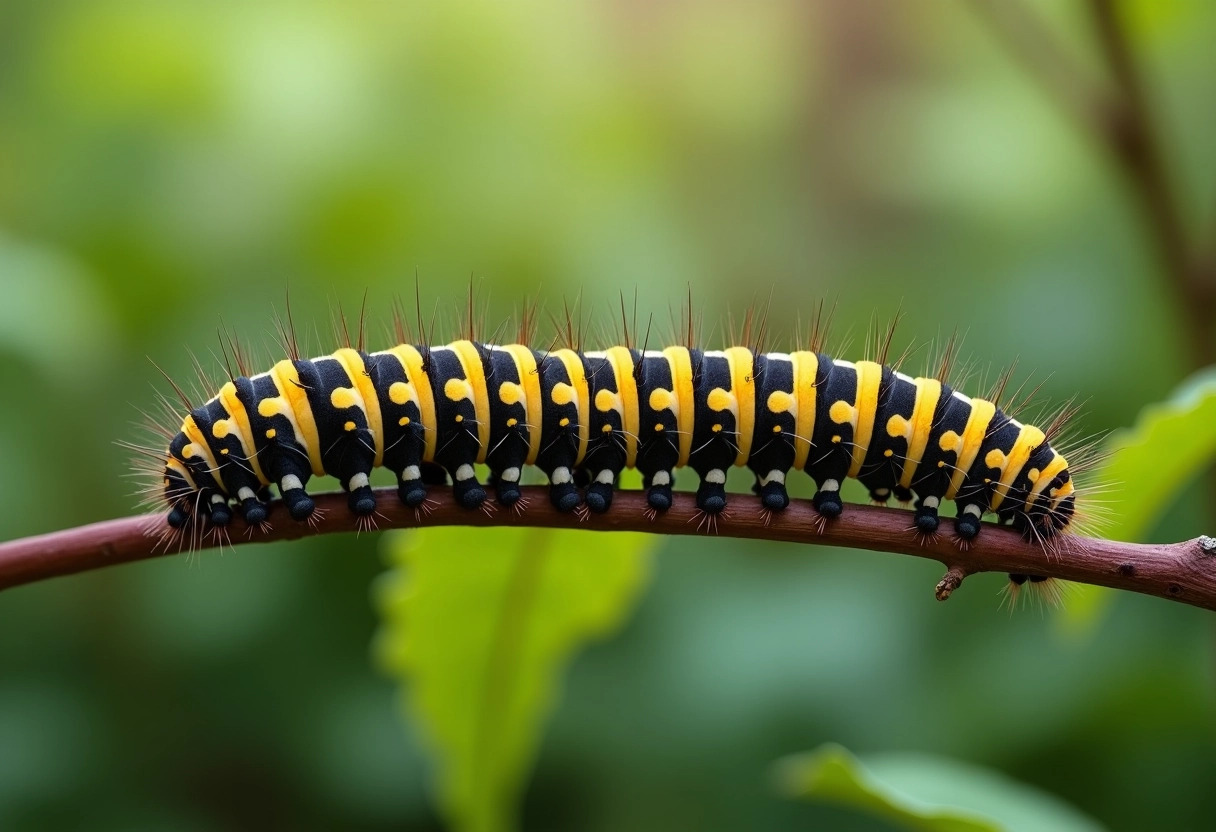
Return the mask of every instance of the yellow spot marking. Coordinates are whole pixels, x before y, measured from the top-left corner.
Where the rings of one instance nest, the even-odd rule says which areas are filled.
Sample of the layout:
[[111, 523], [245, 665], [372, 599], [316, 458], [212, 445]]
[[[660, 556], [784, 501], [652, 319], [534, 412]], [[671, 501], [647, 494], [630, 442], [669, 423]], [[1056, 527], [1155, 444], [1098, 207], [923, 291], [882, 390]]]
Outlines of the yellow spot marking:
[[458, 423], [462, 422], [464, 418], [462, 414], [457, 414], [454, 420]]
[[914, 380], [917, 390], [908, 436], [908, 450], [899, 482], [900, 487], [910, 488], [917, 468], [922, 460], [931, 433], [933, 418], [941, 392], [941, 384], [936, 379], [918, 378]]
[[1035, 500], [1060, 472], [1067, 468], [1067, 460], [1057, 452], [1054, 452], [1053, 460], [1032, 480], [1033, 486], [1024, 506], [1024, 510], [1029, 510]]
[[410, 424], [410, 417], [401, 417], [399, 420], [399, 425], [404, 427]]
[[356, 423], [353, 421], [346, 421], [344, 424], [344, 430], [348, 432], [354, 431], [356, 428]]
[[271, 429], [266, 430], [265, 434], [266, 438], [271, 439], [275, 438], [277, 434], [276, 429], [271, 428]]
[[938, 469], [939, 468], [944, 468], [946, 464], [944, 460], [939, 460], [937, 464]]
[[664, 430], [664, 425], [661, 423], [656, 423], [654, 429], [656, 432], [660, 432]]
[[712, 431], [715, 433], [721, 432], [723, 428], [723, 424], [714, 424], [712, 427]]
[[856, 363], [857, 381], [856, 418], [852, 456], [852, 463], [848, 473], [848, 477], [856, 477], [861, 469], [871, 441], [875, 419], [877, 414], [878, 400], [882, 377], [882, 365], [869, 361], [860, 361]]
[[595, 401], [595, 406], [598, 411], [606, 413], [617, 409], [620, 399], [618, 395], [606, 389], [602, 389], [596, 392]]
[[907, 439], [911, 428], [911, 423], [901, 415], [897, 414], [890, 417], [887, 423], [886, 429], [889, 437], [896, 438], [902, 438]]
[[522, 386], [510, 381], [501, 383], [498, 392], [500, 401], [504, 404], [509, 406], [523, 403], [524, 393]]
[[985, 464], [990, 468], [1002, 470], [1004, 466], [1006, 458], [1004, 452], [999, 449], [992, 449], [985, 455]]
[[637, 433], [640, 427], [640, 418], [637, 385], [634, 376], [634, 361], [632, 353], [626, 348], [617, 346], [606, 351], [605, 355], [613, 366], [619, 403], [623, 415], [622, 422], [626, 440], [626, 467], [635, 467], [638, 443]]
[[771, 413], [778, 414], [788, 412], [795, 406], [795, 399], [790, 393], [783, 391], [774, 391], [769, 396], [766, 403], [767, 408]]
[[419, 405], [420, 417], [424, 430], [424, 461], [433, 461], [437, 445], [437, 438], [435, 404], [433, 392], [429, 377], [423, 370], [423, 357], [416, 348], [410, 345], [399, 345], [388, 350], [401, 364], [414, 391]]
[[246, 408], [239, 398], [235, 384], [227, 381], [221, 389], [218, 398], [232, 418], [228, 422], [228, 429], [236, 435], [243, 449], [243, 456], [248, 460], [255, 475], [263, 485], [268, 484], [269, 480], [264, 475], [258, 460], [253, 441], [254, 435]]
[[[542, 410], [542, 389], [540, 375], [537, 369], [534, 353], [526, 345], [510, 345], [504, 348], [513, 358], [524, 392], [525, 413], [524, 422], [539, 422]], [[529, 448], [525, 464], [534, 464], [540, 449], [541, 433], [540, 426], [528, 429]]]
[[772, 428], [773, 433], [778, 433], [782, 432], [782, 427], [779, 425], [777, 425]]
[[[196, 454], [201, 456], [210, 471], [214, 474], [218, 473], [219, 467], [208, 446], [205, 438], [192, 416], [188, 415], [183, 422], [182, 432], [191, 442], [183, 450], [183, 457], [190, 459]], [[217, 481], [222, 490], [223, 484], [216, 476]]]
[[883, 453], [884, 456], [889, 458], [893, 456], [894, 452], [892, 449], [885, 449]]
[[212, 432], [214, 437], [221, 439], [227, 437], [230, 431], [230, 422], [227, 420], [217, 420], [213, 425]]
[[389, 388], [389, 398], [394, 404], [403, 405], [416, 400], [416, 398], [410, 385], [404, 382], [399, 381], [391, 384]]
[[571, 402], [575, 404], [578, 423], [579, 444], [575, 464], [579, 464], [585, 459], [589, 438], [590, 423], [589, 425], [590, 406], [588, 385], [581, 357], [573, 350], [563, 349], [555, 351], [551, 355], [559, 359], [565, 367], [570, 384], [559, 383], [554, 386], [553, 397], [555, 403], [564, 404], [558, 400], [559, 392], [564, 387], [573, 394]]
[[326, 473], [321, 459], [319, 435], [311, 408], [295, 367], [291, 361], [286, 359], [277, 363], [271, 370], [271, 375], [288, 405], [287, 411], [291, 414], [300, 442], [307, 451], [314, 475], [320, 476]]
[[713, 411], [725, 411], [729, 410], [733, 413], [736, 409], [736, 401], [734, 396], [729, 392], [721, 388], [714, 388], [709, 393], [707, 399], [707, 404]]
[[830, 440], [834, 443], [840, 443], [842, 440], [842, 436], [840, 435], [833, 435]]
[[512, 417], [506, 420], [506, 425], [509, 427], [514, 427], [518, 424], [518, 420]]
[[223, 455], [228, 455], [229, 453], [229, 449], [227, 448], [221, 448], [219, 452]]
[[847, 402], [841, 400], [833, 403], [829, 409], [829, 415], [832, 420], [839, 424], [851, 424], [854, 420], [855, 409]]
[[676, 405], [672, 408], [675, 412], [677, 423], [679, 456], [675, 467], [683, 467], [687, 465], [690, 456], [695, 412], [693, 378], [690, 354], [687, 348], [677, 346], [667, 348], [663, 352], [670, 366]]
[[650, 408], [655, 411], [660, 411], [673, 408], [676, 404], [676, 400], [673, 392], [662, 388], [655, 388], [650, 392], [649, 402]]
[[1007, 495], [1012, 484], [1026, 464], [1031, 455], [1045, 440], [1045, 436], [1042, 430], [1034, 426], [1027, 425], [1022, 427], [1017, 438], [1008, 454], [1007, 460], [993, 498], [991, 507], [994, 511], [1000, 506]]
[[374, 466], [381, 466], [383, 458], [383, 422], [378, 393], [367, 370], [362, 357], [357, 350], [347, 348], [336, 350], [334, 356], [342, 365], [348, 376], [353, 382], [355, 395], [358, 400], [356, 404], [363, 411], [368, 428], [373, 438], [373, 445], [375, 453]]
[[603, 424], [601, 430], [604, 433], [611, 433], [613, 429], [610, 424]]
[[1040, 475], [1039, 469], [1035, 468], [1031, 468], [1027, 473], [1027, 478], [1030, 484], [1036, 483]]
[[798, 470], [804, 469], [811, 449], [811, 440], [815, 424], [817, 390], [815, 386], [818, 367], [818, 355], [809, 351], [799, 351], [791, 354], [793, 368], [794, 390], [796, 398], [795, 417], [795, 449], [794, 468]]
[[339, 387], [332, 390], [330, 397], [331, 404], [335, 409], [344, 410], [359, 405], [354, 389]]
[[570, 419], [565, 417], [559, 420], [559, 425], [562, 427], [567, 427], [570, 423]]
[[961, 443], [961, 438], [959, 434], [951, 430], [947, 430], [939, 439], [939, 446], [942, 451], [947, 452], [953, 452], [957, 454], [960, 449]]
[[458, 402], [468, 399], [472, 399], [473, 395], [472, 387], [466, 380], [462, 379], [451, 378], [445, 382], [444, 391], [446, 398], [454, 402]]
[[[950, 487], [945, 496], [949, 499], [954, 499], [981, 448], [995, 410], [995, 404], [982, 399], [971, 399], [971, 411], [960, 441], [961, 449], [958, 454], [957, 468], [952, 475]], [[995, 504], [989, 507], [995, 509]]]

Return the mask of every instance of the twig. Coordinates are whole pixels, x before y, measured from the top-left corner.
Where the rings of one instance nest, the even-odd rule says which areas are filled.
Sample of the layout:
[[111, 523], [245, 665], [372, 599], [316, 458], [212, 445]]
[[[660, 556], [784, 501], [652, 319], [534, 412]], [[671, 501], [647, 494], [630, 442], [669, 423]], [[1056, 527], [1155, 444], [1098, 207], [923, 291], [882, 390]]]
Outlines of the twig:
[[[789, 508], [768, 518], [740, 506], [718, 521], [719, 536], [850, 547], [904, 554], [941, 561], [948, 571], [934, 592], [943, 601], [972, 573], [992, 572], [1040, 575], [1134, 591], [1216, 611], [1216, 544], [1209, 537], [1171, 544], [1131, 544], [1092, 538], [1072, 538], [1052, 555], [1008, 529], [986, 524], [978, 540], [964, 551], [946, 533], [929, 540], [913, 534], [910, 511], [850, 504], [842, 517], [827, 523], [819, 533], [819, 516], [807, 500], [794, 500]], [[521, 526], [699, 535], [696, 524], [689, 522], [697, 512], [692, 495], [677, 493], [674, 506], [651, 522], [645, 515], [645, 495], [637, 491], [617, 492], [610, 512], [590, 515], [586, 521], [553, 508], [542, 486], [522, 489], [531, 506], [523, 514], [503, 510], [490, 515], [458, 506], [448, 491], [435, 490], [434, 509], [427, 514], [402, 505], [393, 488], [376, 491], [381, 527], [406, 528], [451, 525], [486, 527]], [[167, 528], [159, 516], [140, 516], [115, 520], [0, 544], [0, 589], [58, 576], [164, 555], [156, 537]], [[313, 534], [356, 531], [356, 517], [347, 508], [344, 494], [325, 494], [315, 499], [325, 516], [313, 526], [289, 520], [280, 505], [272, 514], [273, 528], [253, 533], [254, 541], [264, 542], [296, 539]], [[246, 528], [236, 519], [230, 534], [233, 545], [244, 545]]]

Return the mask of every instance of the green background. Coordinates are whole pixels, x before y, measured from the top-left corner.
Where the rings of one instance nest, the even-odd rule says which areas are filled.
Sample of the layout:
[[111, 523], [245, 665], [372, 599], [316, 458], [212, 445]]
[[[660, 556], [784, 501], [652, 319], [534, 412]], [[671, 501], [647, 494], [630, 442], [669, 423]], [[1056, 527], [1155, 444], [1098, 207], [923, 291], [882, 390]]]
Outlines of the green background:
[[[837, 351], [856, 358], [871, 320], [907, 313], [896, 342], [921, 344], [908, 367], [927, 364], [931, 340], [962, 332], [973, 392], [1016, 357], [1047, 403], [1082, 397], [1081, 434], [1121, 428], [1195, 369], [1143, 221], [1118, 171], [1019, 67], [968, 4], [933, 0], [744, 4], [710, 2], [222, 4], [5, 1], [0, 16], [0, 540], [131, 514], [137, 502], [123, 449], [162, 382], [146, 357], [190, 383], [192, 350], [212, 370], [221, 321], [251, 345], [260, 365], [277, 359], [272, 322], [290, 286], [293, 312], [314, 353], [332, 349], [331, 316], [338, 303], [352, 315], [366, 293], [377, 347], [394, 296], [412, 297], [415, 273], [444, 333], [454, 332], [471, 275], [493, 330], [531, 295], [553, 313], [580, 294], [593, 345], [613, 337], [620, 291], [654, 319], [652, 345], [668, 338], [688, 286], [704, 316], [703, 342], [720, 345], [748, 302], [770, 298], [775, 345], [791, 345], [819, 298], [836, 304]], [[913, 558], [737, 540], [687, 538], [662, 542], [649, 589], [619, 636], [582, 652], [571, 665], [524, 800], [525, 829], [889, 829], [845, 811], [781, 800], [767, 779], [774, 759], [834, 740], [855, 751], [920, 750], [987, 765], [1060, 796], [1114, 829], [1204, 828], [1216, 812], [1216, 646], [1209, 612], [1125, 594], [1094, 619], [998, 610], [998, 576], [975, 576], [945, 605], [931, 599], [941, 569]], [[163, 559], [8, 591], [0, 595], [0, 829], [440, 828], [418, 730], [401, 722], [393, 685], [369, 660], [376, 619], [369, 588], [384, 564], [374, 533]], [[1215, 228], [1216, 6], [1142, 1], [1123, 6], [1189, 226]], [[1198, 484], [1161, 520], [1153, 538], [1176, 541], [1212, 529], [1210, 503]], [[1068, 50], [1098, 73], [1093, 39], [1075, 4], [1036, 3]]]

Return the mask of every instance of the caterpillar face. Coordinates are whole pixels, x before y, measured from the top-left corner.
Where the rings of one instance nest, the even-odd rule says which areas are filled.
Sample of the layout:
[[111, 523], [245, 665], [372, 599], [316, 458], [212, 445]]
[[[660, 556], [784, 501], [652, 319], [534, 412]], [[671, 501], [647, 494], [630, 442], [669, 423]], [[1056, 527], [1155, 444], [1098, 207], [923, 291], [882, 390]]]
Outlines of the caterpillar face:
[[1031, 540], [1045, 541], [1069, 528], [1076, 505], [1069, 464], [1039, 428], [1012, 419], [991, 401], [970, 398], [937, 379], [911, 377], [875, 362], [839, 360], [813, 351], [755, 353], [741, 346], [715, 351], [673, 347], [645, 352], [623, 346], [587, 353], [566, 349], [545, 353], [522, 344], [499, 346], [464, 340], [441, 346], [399, 345], [375, 354], [347, 348], [319, 358], [281, 361], [265, 373], [231, 380], [213, 398], [186, 415], [165, 456], [163, 492], [170, 524], [178, 529], [196, 521], [224, 527], [238, 510], [253, 525], [268, 519], [273, 487], [295, 520], [309, 520], [316, 506], [305, 490], [311, 475], [333, 474], [348, 494], [350, 510], [363, 517], [376, 510], [368, 476], [379, 466], [394, 473], [401, 501], [419, 507], [430, 485], [450, 481], [460, 504], [475, 509], [488, 495], [473, 466], [487, 465], [499, 504], [519, 507], [521, 473], [533, 465], [549, 477], [551, 502], [561, 510], [608, 511], [621, 470], [631, 466], [641, 472], [651, 510], [669, 509], [677, 469], [690, 468], [698, 474], [697, 507], [712, 515], [727, 506], [726, 472], [737, 465], [751, 470], [762, 510], [779, 512], [790, 503], [785, 483], [791, 472], [804, 472], [817, 484], [813, 505], [827, 519], [844, 511], [839, 489], [846, 478], [858, 479], [876, 502], [915, 502], [914, 526], [924, 535], [937, 531], [942, 501], [956, 502], [955, 534], [969, 540], [979, 533], [981, 516], [992, 514]]

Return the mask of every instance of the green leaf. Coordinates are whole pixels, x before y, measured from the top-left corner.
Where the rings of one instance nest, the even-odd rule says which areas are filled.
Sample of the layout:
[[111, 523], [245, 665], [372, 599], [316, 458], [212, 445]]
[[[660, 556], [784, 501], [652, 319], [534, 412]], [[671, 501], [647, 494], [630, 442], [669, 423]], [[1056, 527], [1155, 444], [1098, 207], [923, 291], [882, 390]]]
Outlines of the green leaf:
[[[1112, 435], [1109, 445], [1113, 452], [1106, 464], [1095, 472], [1094, 480], [1110, 486], [1110, 491], [1100, 497], [1105, 517], [1094, 529], [1105, 537], [1127, 541], [1142, 541], [1161, 517], [1171, 499], [1209, 465], [1216, 453], [1216, 367], [1195, 373], [1178, 388], [1167, 402], [1143, 408], [1134, 427]], [[1100, 587], [1083, 586], [1070, 593], [1068, 603], [1062, 606], [1056, 618], [1058, 631], [1067, 638], [1081, 639], [1093, 633], [1109, 607], [1115, 591]]]
[[377, 589], [383, 623], [376, 646], [383, 668], [406, 684], [408, 711], [430, 743], [438, 771], [439, 807], [453, 829], [485, 832], [515, 827], [518, 801], [534, 760], [545, 719], [554, 704], [561, 672], [576, 651], [588, 641], [612, 634], [626, 619], [648, 576], [648, 555], [657, 538], [643, 534], [581, 532], [523, 528], [485, 530], [449, 527], [387, 537], [388, 556], [394, 569]]
[[1096, 832], [1104, 828], [1059, 799], [988, 769], [947, 758], [925, 754], [894, 752], [857, 757], [837, 744], [826, 744], [811, 752], [779, 760], [776, 769], [777, 786], [784, 796], [851, 807], [889, 820], [908, 829], [940, 832]]
[[1140, 540], [1150, 531], [1171, 498], [1209, 464], [1216, 452], [1216, 368], [1210, 368], [1194, 375], [1182, 384], [1167, 403], [1146, 406], [1132, 429], [1115, 434], [1111, 439], [1113, 454], [1106, 465], [1098, 472], [1097, 479], [1115, 486], [1111, 494], [1104, 499], [1112, 520], [1102, 526], [1105, 536], [1128, 541]]

